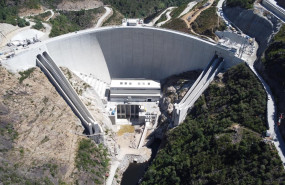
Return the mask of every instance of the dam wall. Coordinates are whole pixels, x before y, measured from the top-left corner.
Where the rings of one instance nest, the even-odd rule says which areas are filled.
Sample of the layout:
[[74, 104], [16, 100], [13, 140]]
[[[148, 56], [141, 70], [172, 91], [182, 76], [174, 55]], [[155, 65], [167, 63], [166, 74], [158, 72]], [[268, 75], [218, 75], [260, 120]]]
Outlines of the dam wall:
[[215, 54], [225, 59], [225, 67], [229, 67], [243, 61], [233, 55], [230, 49], [201, 39], [188, 34], [165, 29], [150, 27], [124, 27], [118, 26], [116, 27], [107, 27], [76, 32], [53, 38], [35, 45], [28, 50], [18, 54], [13, 58], [2, 64], [13, 71], [25, 70], [36, 65], [36, 56], [45, 51], [52, 57], [57, 65], [69, 68], [72, 72], [79, 72], [85, 74], [91, 74], [95, 76], [106, 83], [110, 83], [112, 78], [144, 78], [156, 80], [160, 80], [172, 75], [181, 73], [189, 70], [204, 69]]

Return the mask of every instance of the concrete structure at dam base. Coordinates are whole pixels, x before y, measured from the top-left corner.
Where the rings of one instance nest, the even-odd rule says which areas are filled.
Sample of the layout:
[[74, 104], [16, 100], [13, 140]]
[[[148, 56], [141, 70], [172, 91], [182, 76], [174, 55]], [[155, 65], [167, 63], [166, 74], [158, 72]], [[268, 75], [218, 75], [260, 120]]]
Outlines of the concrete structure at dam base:
[[[39, 43], [8, 60], [1, 62], [5, 67], [12, 72], [16, 72], [33, 67], [38, 63], [46, 64], [40, 68], [46, 67], [48, 72], [44, 73], [50, 73], [55, 80], [63, 90], [67, 97], [74, 106], [73, 110], [77, 109], [82, 121], [88, 123], [93, 122], [93, 129], [89, 128], [89, 134], [102, 132], [95, 120], [88, 111], [70, 87], [67, 81], [62, 75], [58, 66], [66, 67], [77, 75], [96, 90], [100, 98], [107, 101], [106, 93], [106, 89], [110, 90], [112, 79], [147, 79], [157, 81], [164, 79], [170, 76], [193, 70], [205, 69], [195, 83], [195, 86], [189, 90], [181, 102], [175, 106], [175, 111], [174, 121], [176, 125], [182, 122], [185, 118], [189, 109], [214, 78], [221, 68], [227, 68], [244, 61], [237, 57], [232, 49], [215, 43], [210, 42], [188, 34], [170, 30], [151, 27], [113, 26], [87, 30], [71, 33], [61, 36]], [[135, 107], [130, 110], [136, 111]]]

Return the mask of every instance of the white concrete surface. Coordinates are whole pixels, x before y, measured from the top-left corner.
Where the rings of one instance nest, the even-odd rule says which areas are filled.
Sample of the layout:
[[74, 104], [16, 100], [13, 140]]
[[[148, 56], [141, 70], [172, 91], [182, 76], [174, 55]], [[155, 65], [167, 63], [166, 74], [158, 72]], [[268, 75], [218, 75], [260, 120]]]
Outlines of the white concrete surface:
[[102, 82], [110, 83], [112, 78], [143, 78], [155, 80], [160, 80], [172, 75], [191, 70], [201, 69], [205, 68], [214, 55], [217, 54], [225, 59], [225, 67], [229, 67], [243, 61], [235, 56], [228, 48], [212, 43], [191, 35], [171, 30], [148, 27], [128, 27], [114, 26], [112, 27], [105, 27], [98, 29], [93, 29], [76, 32], [57, 37], [32, 45], [26, 50], [18, 54], [13, 58], [2, 62], [3, 66], [13, 71], [25, 70], [36, 65], [35, 59], [37, 54], [47, 51], [55, 61], [57, 65], [69, 68], [72, 71], [77, 71], [86, 74], [91, 74]]
[[217, 5], [218, 10], [219, 9], [222, 9], [222, 6], [225, 0], [220, 0]]
[[197, 3], [196, 1], [192, 1], [188, 3], [187, 6], [183, 11], [184, 12], [180, 12], [182, 13], [177, 17], [179, 18], [190, 11]]
[[170, 7], [169, 6], [168, 11], [166, 14], [167, 19], [166, 20], [161, 22], [156, 25], [159, 27], [160, 27], [166, 23], [171, 19], [170, 13], [172, 12], [174, 8], [177, 8], [175, 7]]
[[38, 38], [42, 41], [49, 39], [49, 35], [50, 33], [52, 28], [51, 25], [50, 25], [47, 23], [43, 23], [43, 24], [45, 28], [44, 35], [42, 37]]
[[148, 128], [149, 130], [150, 123], [148, 122], [146, 122], [144, 128], [143, 134], [141, 136], [140, 141], [138, 146], [138, 150], [139, 149], [143, 146], [147, 132]]
[[112, 185], [112, 182], [114, 178], [116, 171], [120, 163], [119, 161], [115, 161], [111, 166], [110, 170], [109, 175], [106, 181], [106, 185]]
[[174, 104], [173, 118], [174, 124], [175, 126], [181, 124], [185, 119], [188, 113], [188, 110], [193, 106], [196, 101], [200, 96], [206, 89], [219, 71], [223, 65], [223, 59], [216, 56], [209, 62], [209, 63], [207, 67], [204, 70], [199, 76], [198, 78], [183, 98], [179, 103], [180, 104]]
[[12, 42], [15, 41], [22, 41], [28, 39], [33, 39], [34, 37], [39, 39], [40, 38], [45, 34], [41, 31], [33, 29], [28, 29], [23, 31], [22, 31], [18, 33], [14, 36], [13, 36], [11, 40]]
[[102, 26], [103, 23], [106, 19], [112, 12], [113, 11], [112, 8], [105, 6], [104, 7], [106, 11], [105, 14], [101, 17], [100, 18], [97, 23], [95, 27], [97, 28]]

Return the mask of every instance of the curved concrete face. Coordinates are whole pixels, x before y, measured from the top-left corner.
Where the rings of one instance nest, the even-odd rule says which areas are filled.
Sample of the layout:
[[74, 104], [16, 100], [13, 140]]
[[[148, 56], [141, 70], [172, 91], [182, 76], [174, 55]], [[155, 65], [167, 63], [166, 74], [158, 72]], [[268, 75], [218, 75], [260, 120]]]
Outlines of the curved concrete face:
[[222, 55], [227, 61], [237, 60], [227, 48], [223, 48], [212, 43], [184, 34], [178, 32], [154, 28], [126, 27], [113, 27], [115, 28], [99, 29], [75, 34], [69, 37], [58, 38], [46, 44], [48, 51], [58, 65], [67, 67], [71, 70], [87, 74], [92, 74], [102, 81], [109, 83], [111, 78], [144, 78], [158, 80], [165, 78], [171, 75], [180, 73], [191, 70], [199, 69], [203, 69], [209, 62], [216, 53]]
[[72, 71], [81, 72], [85, 74], [92, 74], [96, 76], [96, 78], [100, 79], [103, 81], [108, 82], [110, 81], [110, 77], [104, 56], [103, 55], [100, 45], [97, 39], [96, 34], [92, 33], [86, 33], [88, 34], [76, 35], [52, 41], [46, 44], [48, 51], [52, 57], [55, 61], [57, 65], [67, 67]]
[[229, 67], [241, 61], [227, 48], [198, 38], [193, 36], [175, 31], [150, 27], [106, 27], [103, 28], [87, 30], [69, 34], [54, 38], [35, 46], [29, 51], [12, 59], [13, 62], [6, 62], [7, 66], [14, 66], [15, 69], [19, 60], [22, 64], [24, 57], [30, 68], [35, 62], [37, 54], [47, 51], [54, 60], [57, 65], [66, 67], [73, 71], [89, 75], [90, 74], [103, 81], [109, 83], [112, 78], [144, 78], [158, 80], [165, 78], [169, 76], [191, 70], [200, 69], [204, 69], [211, 60], [214, 55], [216, 54], [225, 59], [225, 67]]

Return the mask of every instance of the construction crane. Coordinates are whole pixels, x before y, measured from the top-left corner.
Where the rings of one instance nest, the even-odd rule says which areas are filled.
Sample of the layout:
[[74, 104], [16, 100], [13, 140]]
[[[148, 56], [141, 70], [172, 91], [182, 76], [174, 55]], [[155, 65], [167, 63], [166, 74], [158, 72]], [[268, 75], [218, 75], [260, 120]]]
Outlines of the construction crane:
[[282, 121], [283, 118], [284, 120], [283, 114], [285, 113], [281, 113], [279, 119], [278, 118], [278, 123], [277, 123], [279, 127]]

